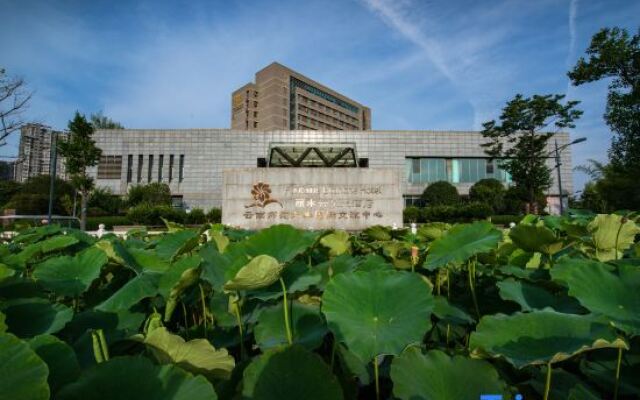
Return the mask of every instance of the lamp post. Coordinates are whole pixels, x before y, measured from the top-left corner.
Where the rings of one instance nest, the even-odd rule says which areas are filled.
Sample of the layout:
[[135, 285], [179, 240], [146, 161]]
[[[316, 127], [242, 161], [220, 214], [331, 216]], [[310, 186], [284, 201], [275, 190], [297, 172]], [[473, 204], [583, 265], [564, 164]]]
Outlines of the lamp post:
[[57, 136], [55, 132], [51, 131], [50, 163], [50, 178], [49, 201], [48, 208], [47, 225], [51, 225], [52, 220], [53, 202], [54, 192], [55, 188], [55, 184], [57, 161]]
[[585, 142], [588, 138], [582, 137], [560, 147], [559, 148], [557, 140], [555, 140], [555, 160], [556, 164], [555, 167], [557, 171], [557, 176], [559, 195], [559, 205], [560, 215], [562, 215], [564, 211], [562, 186], [561, 171], [560, 166], [562, 165], [560, 155], [563, 150], [572, 145], [579, 143]]

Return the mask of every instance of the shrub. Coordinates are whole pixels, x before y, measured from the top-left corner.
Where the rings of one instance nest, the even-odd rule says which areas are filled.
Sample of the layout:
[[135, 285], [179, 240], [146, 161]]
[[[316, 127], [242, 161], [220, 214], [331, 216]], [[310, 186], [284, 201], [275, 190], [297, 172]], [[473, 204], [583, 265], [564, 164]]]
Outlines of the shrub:
[[133, 223], [153, 226], [164, 225], [162, 218], [172, 222], [180, 223], [184, 223], [186, 214], [185, 211], [177, 210], [169, 206], [152, 206], [146, 203], [143, 203], [135, 207], [130, 208], [127, 214], [127, 218]]
[[422, 195], [422, 199], [426, 202], [427, 206], [450, 205], [457, 205], [460, 201], [460, 197], [456, 188], [448, 182], [444, 181], [439, 181], [431, 184], [425, 189]]
[[212, 208], [207, 212], [206, 217], [206, 221], [210, 223], [220, 223], [221, 221], [222, 212], [221, 209], [217, 208]]
[[483, 203], [491, 207], [494, 212], [500, 212], [504, 207], [504, 203], [505, 189], [501, 182], [496, 179], [489, 178], [487, 179], [483, 179], [475, 183], [469, 190], [469, 199], [474, 202]]
[[130, 207], [134, 207], [144, 203], [146, 203], [152, 206], [158, 206], [162, 205], [171, 206], [171, 194], [169, 186], [166, 184], [158, 182], [154, 182], [147, 185], [138, 185], [130, 187], [127, 197], [127, 202]]
[[406, 223], [416, 222], [420, 222], [421, 218], [421, 212], [419, 208], [414, 206], [410, 206], [403, 209], [403, 221]]
[[130, 225], [134, 224], [125, 216], [102, 216], [98, 217], [87, 217], [87, 230], [97, 230], [100, 224], [104, 224], [106, 230], [112, 230], [113, 226]]
[[186, 213], [185, 218], [184, 220], [185, 224], [193, 224], [191, 225], [199, 224], [203, 224], [207, 221], [206, 220], [205, 214], [203, 210], [199, 208], [195, 208], [190, 211], [190, 213]]
[[119, 214], [124, 205], [122, 199], [118, 196], [113, 194], [109, 188], [97, 188], [92, 191], [92, 193], [88, 203], [88, 215], [115, 215]]
[[[50, 179], [50, 175], [41, 175], [30, 178], [27, 182], [26, 181], [4, 206], [4, 208], [11, 209], [16, 209], [17, 214], [29, 214], [42, 215], [47, 214], [48, 210]], [[53, 210], [53, 214], [67, 215], [71, 213], [63, 200], [64, 197], [69, 196], [73, 197], [74, 190], [70, 184], [63, 180], [56, 178], [55, 183]]]
[[461, 207], [461, 217], [466, 220], [470, 220], [485, 219], [493, 214], [493, 210], [491, 206], [487, 204], [478, 202], [472, 202]]
[[488, 205], [481, 203], [474, 202], [460, 206], [450, 206], [446, 205], [430, 206], [424, 208], [421, 213], [421, 218], [423, 222], [467, 222], [480, 219], [485, 219], [492, 214], [492, 209]]
[[491, 222], [497, 225], [503, 225], [505, 226], [510, 224], [511, 223], [519, 223], [521, 219], [522, 221], [523, 216], [521, 215], [495, 215], [491, 216]]

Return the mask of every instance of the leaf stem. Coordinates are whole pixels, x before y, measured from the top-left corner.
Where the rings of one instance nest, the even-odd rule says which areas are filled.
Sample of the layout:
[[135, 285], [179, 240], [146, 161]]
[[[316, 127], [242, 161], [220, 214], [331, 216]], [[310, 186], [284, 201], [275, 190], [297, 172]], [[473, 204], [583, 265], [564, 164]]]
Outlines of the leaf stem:
[[185, 333], [188, 341], [189, 338], [188, 327], [187, 312], [185, 304], [183, 300], [180, 300], [181, 306], [182, 304], [183, 317], [185, 329]]
[[550, 389], [551, 385], [551, 362], [547, 362], [547, 370], [545, 386], [544, 399], [544, 400], [548, 400], [549, 398]]
[[207, 311], [204, 292], [202, 285], [203, 284], [199, 284], [200, 293], [202, 310], [203, 314], [203, 318], [204, 322], [203, 326], [204, 332], [204, 338], [207, 339]]
[[292, 345], [293, 341], [289, 318], [288, 304], [287, 297], [287, 293], [285, 284], [282, 278], [279, 279], [282, 288], [283, 296], [283, 305], [285, 325], [286, 332], [288, 344]]
[[620, 373], [621, 367], [622, 353], [623, 349], [622, 348], [618, 348], [618, 353], [616, 371], [615, 379], [614, 394], [614, 400], [617, 400], [618, 396], [619, 387], [620, 379]]
[[236, 292], [236, 297], [234, 311], [236, 318], [239, 331], [240, 339], [241, 358], [243, 359], [245, 358], [244, 339], [242, 321], [240, 309], [241, 305], [240, 304], [240, 296], [238, 292]]
[[376, 400], [380, 400], [380, 394], [379, 377], [378, 358], [378, 356], [376, 356], [373, 361], [374, 367], [374, 378], [375, 382]]
[[470, 289], [472, 296], [474, 307], [478, 320], [480, 319], [480, 315], [478, 303], [475, 288], [475, 263], [473, 262], [469, 262], [468, 267], [468, 276]]
[[330, 362], [330, 370], [333, 374], [334, 367], [334, 364], [336, 351], [337, 345], [337, 341], [335, 336], [333, 336], [332, 344], [332, 348]]

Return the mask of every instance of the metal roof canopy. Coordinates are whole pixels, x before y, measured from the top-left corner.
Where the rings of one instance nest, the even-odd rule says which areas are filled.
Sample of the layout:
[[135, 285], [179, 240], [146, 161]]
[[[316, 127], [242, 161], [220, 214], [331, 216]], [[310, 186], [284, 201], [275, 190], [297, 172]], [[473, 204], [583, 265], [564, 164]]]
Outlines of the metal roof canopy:
[[355, 143], [271, 143], [269, 147], [268, 162], [268, 167], [332, 167], [353, 168], [358, 167]]

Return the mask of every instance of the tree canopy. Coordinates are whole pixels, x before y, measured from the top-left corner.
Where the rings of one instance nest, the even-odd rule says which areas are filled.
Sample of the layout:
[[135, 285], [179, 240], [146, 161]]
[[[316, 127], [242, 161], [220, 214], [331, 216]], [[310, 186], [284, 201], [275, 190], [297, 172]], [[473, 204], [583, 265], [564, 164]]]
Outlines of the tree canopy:
[[422, 198], [428, 206], [436, 205], [454, 205], [460, 203], [460, 197], [455, 186], [445, 181], [438, 181], [431, 184], [423, 191]]
[[499, 123], [494, 120], [484, 123], [482, 135], [490, 141], [482, 145], [485, 149], [485, 153], [491, 157], [501, 159], [501, 167], [510, 173], [515, 184], [527, 194], [529, 212], [537, 212], [536, 197], [550, 187], [552, 181], [549, 169], [546, 164], [547, 152], [547, 144], [550, 138], [560, 130], [575, 127], [574, 122], [582, 115], [582, 111], [575, 108], [579, 101], [568, 101], [563, 104], [564, 95], [534, 95], [530, 97], [525, 97], [521, 94], [517, 94], [512, 100], [508, 101], [499, 118]]
[[90, 119], [91, 124], [93, 125], [95, 129], [124, 129], [124, 126], [118, 122], [117, 122], [106, 116], [100, 111], [99, 113], [91, 114]]

